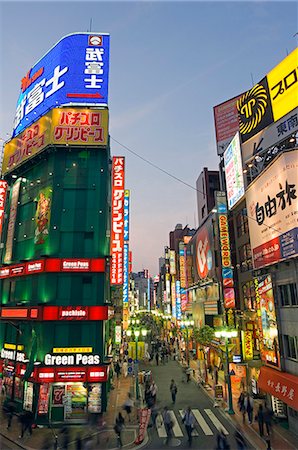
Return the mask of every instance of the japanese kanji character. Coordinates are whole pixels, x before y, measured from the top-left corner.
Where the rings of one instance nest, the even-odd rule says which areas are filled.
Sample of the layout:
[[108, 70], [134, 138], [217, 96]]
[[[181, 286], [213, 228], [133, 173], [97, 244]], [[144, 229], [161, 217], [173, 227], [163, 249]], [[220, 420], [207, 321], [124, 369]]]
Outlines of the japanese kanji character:
[[26, 100], [26, 96], [24, 96], [21, 101], [19, 105], [17, 106], [16, 113], [14, 121], [14, 129], [16, 128], [24, 117]]
[[275, 387], [275, 391], [278, 392], [280, 392], [281, 386], [280, 382], [278, 382]]
[[292, 387], [289, 391], [289, 392], [287, 396], [290, 400], [293, 400], [295, 391], [294, 390]]
[[282, 386], [281, 395], [282, 393], [284, 397], [287, 393], [287, 386], [283, 385]]
[[279, 207], [281, 206], [281, 209], [284, 210], [286, 206], [285, 191], [282, 187], [281, 183], [280, 185], [279, 183], [280, 189], [282, 189], [280, 192], [276, 194], [276, 197], [279, 198], [278, 208]]
[[286, 188], [287, 200], [285, 200], [289, 203], [290, 207], [292, 203], [292, 199], [296, 199], [297, 198], [296, 193], [295, 184], [288, 184], [287, 180], [286, 182]]
[[53, 77], [48, 80], [45, 85], [47, 87], [51, 85], [52, 85], [51, 89], [45, 94], [46, 99], [47, 98], [63, 87], [65, 83], [64, 81], [59, 81], [60, 77], [65, 74], [68, 70], [68, 67], [63, 68], [65, 69], [60, 70], [60, 65], [57, 65], [54, 70]]
[[101, 123], [101, 114], [99, 113], [91, 113], [91, 125], [100, 125]]
[[297, 114], [294, 114], [294, 115], [290, 117], [287, 121], [287, 122], [289, 129], [290, 130], [297, 127], [298, 125], [298, 118]]
[[102, 55], [103, 57], [104, 49], [102, 48], [86, 48], [86, 61], [101, 61], [103, 60]]
[[45, 85], [45, 79], [43, 79], [43, 80], [36, 84], [35, 85], [31, 91], [27, 94], [27, 104], [25, 109], [25, 113], [26, 115], [36, 108], [37, 106], [43, 102], [44, 98], [43, 86]]
[[89, 77], [91, 78], [86, 78], [84, 79], [85, 83], [90, 82], [90, 84], [85, 84], [85, 87], [88, 88], [101, 88], [101, 84], [98, 84], [103, 82], [103, 79], [101, 78], [96, 78], [98, 77], [94, 74], [93, 74]]
[[267, 194], [267, 202], [265, 202], [265, 206], [266, 216], [270, 218], [271, 217], [276, 214], [276, 199], [274, 198], [270, 198], [269, 194], [268, 196]]
[[264, 207], [259, 205], [258, 201], [255, 208], [256, 216], [256, 218], [258, 225], [262, 225], [265, 219], [265, 216]]
[[103, 63], [93, 62], [89, 62], [91, 63], [84, 63], [86, 64], [86, 68], [84, 71], [85, 74], [91, 75], [93, 74], [98, 75], [102, 75], [104, 72], [102, 68], [103, 67]]
[[286, 121], [281, 123], [277, 126], [278, 137], [284, 134], [285, 132], [286, 134], [288, 130], [287, 126], [287, 122]]

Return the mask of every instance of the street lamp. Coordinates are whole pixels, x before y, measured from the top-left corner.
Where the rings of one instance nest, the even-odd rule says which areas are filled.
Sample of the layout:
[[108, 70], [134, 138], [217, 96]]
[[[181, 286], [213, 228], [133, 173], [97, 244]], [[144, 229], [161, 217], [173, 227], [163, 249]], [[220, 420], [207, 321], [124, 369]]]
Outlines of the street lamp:
[[[139, 329], [140, 328], [130, 328], [128, 329], [127, 329], [126, 333], [128, 337], [133, 337], [136, 344], [136, 357], [135, 361], [136, 367], [135, 373], [136, 379], [136, 397], [138, 401], [139, 399], [139, 381], [138, 360], [138, 341], [141, 334], [144, 337], [146, 337], [149, 331], [147, 329], [143, 328]], [[135, 320], [136, 319], [132, 319], [131, 322], [133, 326], [137, 321], [137, 326], [140, 322], [138, 318], [135, 322]]]
[[233, 407], [232, 391], [230, 374], [229, 369], [229, 354], [228, 343], [230, 338], [235, 338], [238, 334], [237, 330], [230, 329], [222, 329], [224, 330], [215, 331], [214, 335], [218, 338], [224, 338], [225, 342], [226, 364], [226, 376], [228, 388], [228, 413], [232, 415], [233, 414], [235, 414]]
[[187, 358], [187, 362], [188, 368], [190, 363], [189, 352], [189, 327], [193, 327], [194, 326], [194, 322], [193, 320], [183, 319], [180, 323], [182, 327], [185, 327], [186, 331], [186, 338], [187, 350], [186, 354]]

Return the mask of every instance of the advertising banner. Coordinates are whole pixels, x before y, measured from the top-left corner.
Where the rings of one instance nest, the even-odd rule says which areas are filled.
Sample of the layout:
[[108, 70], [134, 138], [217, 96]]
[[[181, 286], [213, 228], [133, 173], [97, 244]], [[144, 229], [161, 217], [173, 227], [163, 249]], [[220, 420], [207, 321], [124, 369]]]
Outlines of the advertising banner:
[[250, 331], [242, 331], [242, 338], [243, 356], [244, 360], [252, 360], [253, 358], [253, 333]]
[[130, 201], [130, 190], [125, 190], [124, 195], [124, 240], [125, 242], [129, 241], [129, 219]]
[[52, 187], [45, 187], [39, 191], [38, 197], [35, 200], [37, 204], [37, 207], [35, 215], [35, 223], [34, 242], [35, 246], [39, 248], [47, 242], [49, 235], [50, 219], [51, 213], [52, 191]]
[[0, 180], [0, 239], [1, 237], [4, 219], [4, 215], [6, 196], [8, 183], [4, 180]]
[[268, 274], [257, 278], [258, 284], [258, 294], [260, 303], [260, 307], [262, 327], [262, 336], [263, 340], [261, 350], [261, 358], [267, 365], [279, 368], [280, 366], [279, 350], [277, 322], [272, 283], [271, 275]]
[[176, 318], [176, 285], [175, 280], [176, 279], [172, 278], [171, 287], [171, 294], [172, 302], [171, 300], [172, 308], [172, 316], [175, 320]]
[[148, 426], [151, 413], [151, 409], [147, 408], [143, 408], [139, 410], [139, 430], [138, 435], [135, 441], [135, 444], [138, 445], [142, 443], [144, 439], [146, 431]]
[[177, 320], [181, 320], [182, 313], [181, 308], [181, 297], [180, 286], [180, 282], [178, 279], [176, 282], [176, 316]]
[[21, 81], [21, 91], [18, 99], [13, 129], [13, 136], [17, 135], [52, 108], [64, 105], [88, 105], [93, 106], [102, 105], [106, 106], [108, 102], [109, 49], [110, 35], [102, 33], [73, 33], [64, 37], [47, 52], [28, 72]]
[[81, 108], [55, 108], [23, 131], [22, 133], [5, 144], [2, 168], [3, 174], [10, 172], [23, 163], [38, 154], [50, 145], [63, 145], [80, 146], [84, 145], [93, 146], [106, 146], [108, 139], [108, 110], [104, 110]]
[[22, 179], [18, 179], [13, 185], [11, 193], [10, 208], [8, 228], [6, 239], [6, 245], [4, 259], [4, 263], [8, 263], [12, 261], [13, 242], [14, 234], [18, 203], [21, 180]]
[[176, 255], [174, 250], [170, 250], [169, 253], [170, 272], [171, 275], [175, 275], [176, 273]]
[[242, 162], [240, 140], [239, 133], [238, 131], [227, 148], [224, 154], [224, 161], [226, 184], [227, 190], [228, 206], [230, 210], [243, 196], [244, 194], [244, 183]]
[[123, 261], [123, 308], [128, 308], [129, 298], [129, 263], [128, 259], [129, 253], [129, 248], [128, 244], [124, 244]]
[[93, 384], [89, 384], [88, 387], [88, 412], [91, 413], [101, 413], [101, 385], [100, 383], [97, 383]]
[[239, 126], [237, 104], [237, 100], [242, 96], [238, 96], [229, 100], [218, 105], [213, 108], [216, 134], [217, 150], [217, 154], [221, 156], [224, 152], [228, 146], [237, 131], [239, 131]]
[[246, 199], [248, 215], [250, 240], [253, 257], [253, 262], [254, 268], [260, 268], [287, 258], [293, 257], [298, 254], [298, 230], [297, 223], [298, 197], [297, 193], [298, 179], [298, 150], [293, 150], [282, 154], [247, 188]]
[[194, 263], [195, 271], [195, 280], [196, 282], [210, 278], [214, 277], [215, 265], [213, 238], [213, 228], [212, 219], [208, 218], [206, 222], [200, 227], [194, 236], [195, 246], [195, 253], [194, 255], [195, 259]]
[[253, 159], [256, 154], [261, 154], [273, 146], [284, 140], [293, 134], [298, 133], [298, 106], [295, 109], [257, 134], [246, 142], [242, 144], [242, 154], [243, 164], [247, 163]]
[[49, 383], [42, 383], [40, 386], [37, 411], [39, 416], [40, 415], [47, 414], [48, 412], [49, 394], [50, 390]]
[[111, 222], [111, 239], [110, 237], [111, 253], [110, 284], [113, 285], [123, 284], [123, 257], [124, 235], [124, 194], [125, 162], [125, 157], [118, 156], [113, 158], [112, 171], [112, 206], [111, 211], [112, 215]]

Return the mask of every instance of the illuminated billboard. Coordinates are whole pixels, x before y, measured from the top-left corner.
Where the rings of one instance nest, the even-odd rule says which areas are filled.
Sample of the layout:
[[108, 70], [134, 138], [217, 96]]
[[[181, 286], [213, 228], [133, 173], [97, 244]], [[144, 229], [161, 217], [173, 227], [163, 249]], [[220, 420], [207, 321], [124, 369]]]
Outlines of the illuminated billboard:
[[130, 190], [128, 190], [126, 189], [124, 193], [124, 240], [125, 242], [129, 241], [129, 221], [130, 203]]
[[212, 219], [208, 218], [206, 222], [202, 225], [200, 227], [194, 236], [195, 244], [195, 262], [194, 266], [196, 270], [195, 271], [195, 281], [198, 281], [214, 277], [215, 264], [213, 238], [213, 228]]
[[246, 194], [246, 200], [248, 215], [250, 240], [253, 258], [253, 262], [254, 268], [259, 268], [298, 255], [298, 231], [296, 214], [298, 209], [298, 150], [292, 150], [282, 154], [265, 170], [261, 174], [249, 187]]
[[4, 147], [4, 153], [2, 167], [2, 173], [5, 174], [13, 170], [27, 160], [33, 157], [45, 149], [48, 145], [53, 145], [57, 146], [62, 145], [81, 146], [85, 145], [98, 147], [107, 145], [108, 139], [108, 110], [91, 109], [83, 108], [56, 108], [42, 117], [15, 138], [6, 143]]
[[237, 131], [239, 131], [239, 126], [237, 104], [237, 100], [242, 96], [237, 96], [214, 107], [213, 109], [216, 135], [217, 149], [217, 154], [221, 156], [224, 152], [228, 146]]
[[129, 298], [129, 246], [126, 242], [124, 245], [123, 256], [123, 308], [128, 308]]
[[17, 212], [19, 196], [20, 189], [21, 179], [18, 179], [14, 184], [12, 188], [11, 194], [10, 205], [9, 219], [6, 240], [5, 252], [4, 259], [4, 263], [8, 263], [12, 261], [13, 247], [13, 242]]
[[111, 215], [112, 213], [111, 222], [111, 235], [110, 240], [111, 254], [110, 281], [111, 285], [123, 284], [123, 257], [124, 235], [124, 185], [125, 158], [121, 156], [113, 157], [112, 170], [112, 184]]
[[4, 180], [0, 180], [0, 239], [1, 237], [4, 219], [5, 203], [6, 199], [7, 187], [8, 185], [6, 181]]
[[224, 154], [224, 161], [226, 184], [227, 190], [228, 206], [230, 210], [243, 196], [245, 191], [244, 187], [244, 183], [242, 163], [241, 150], [239, 133], [237, 132], [226, 150]]
[[110, 35], [102, 33], [73, 33], [64, 37], [47, 52], [28, 72], [21, 81], [21, 91], [17, 103], [16, 111], [13, 128], [13, 136], [17, 135], [51, 109], [60, 106], [86, 105], [95, 106], [102, 105], [107, 106], [108, 102], [109, 49]]

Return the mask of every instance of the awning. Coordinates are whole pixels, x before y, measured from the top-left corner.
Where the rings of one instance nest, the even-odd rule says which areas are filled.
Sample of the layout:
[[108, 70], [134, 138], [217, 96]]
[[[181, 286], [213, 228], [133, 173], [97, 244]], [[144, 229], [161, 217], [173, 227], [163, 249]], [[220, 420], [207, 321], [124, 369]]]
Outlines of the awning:
[[298, 377], [294, 375], [269, 368], [269, 367], [264, 366], [260, 368], [260, 373], [258, 381], [258, 387], [264, 391], [274, 396], [281, 400], [292, 408], [298, 411]]

